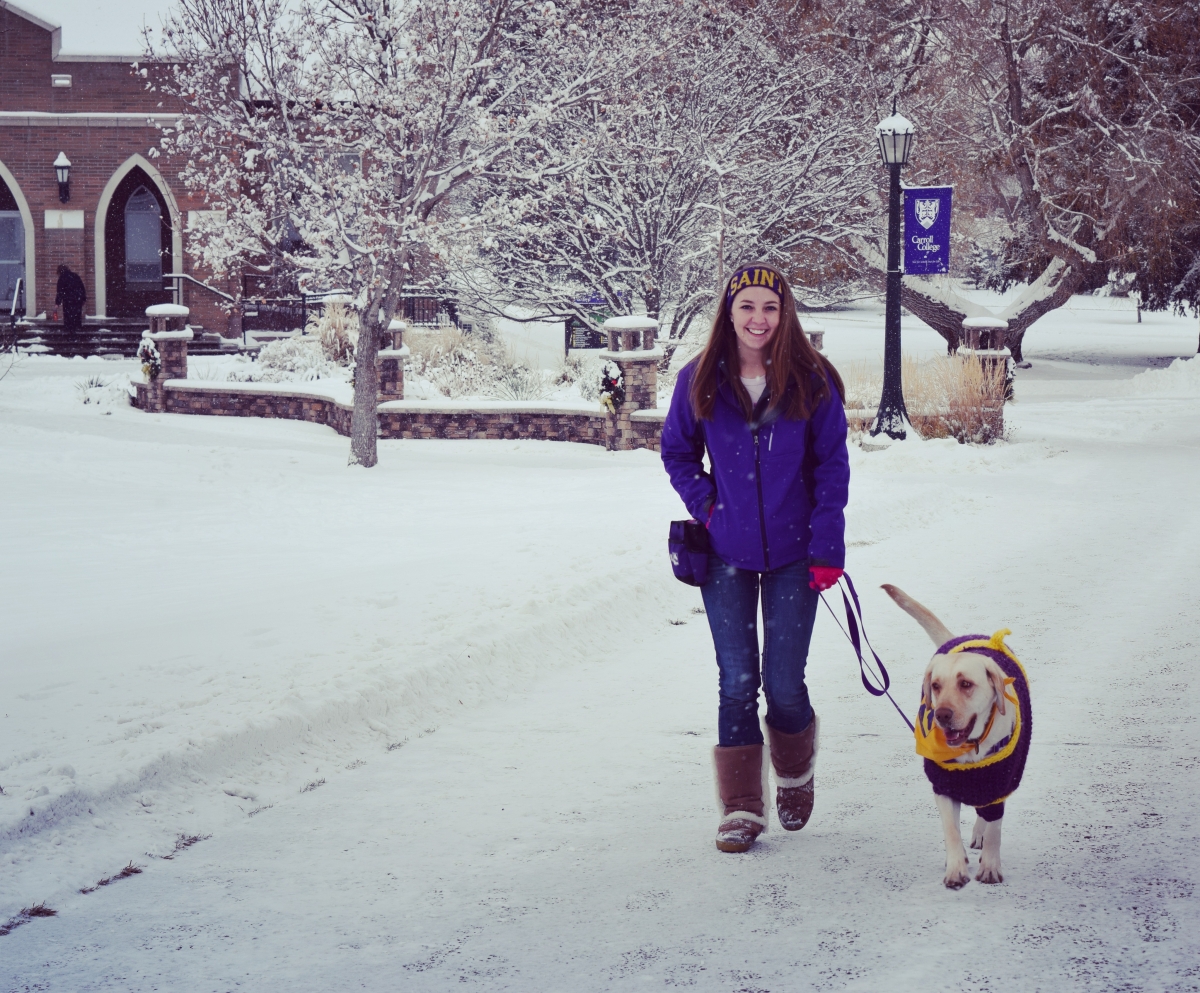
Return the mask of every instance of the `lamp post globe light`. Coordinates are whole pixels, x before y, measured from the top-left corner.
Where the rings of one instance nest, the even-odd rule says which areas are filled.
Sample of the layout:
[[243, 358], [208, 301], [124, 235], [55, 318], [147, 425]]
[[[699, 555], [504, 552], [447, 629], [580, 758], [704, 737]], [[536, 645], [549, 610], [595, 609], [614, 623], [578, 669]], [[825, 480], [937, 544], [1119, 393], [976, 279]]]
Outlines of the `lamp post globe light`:
[[915, 131], [913, 124], [896, 112], [896, 104], [894, 99], [892, 115], [877, 124], [876, 133], [882, 160], [890, 172], [885, 330], [884, 372], [882, 394], [876, 418], [869, 433], [874, 438], [882, 433], [894, 440], [905, 439], [910, 426], [903, 396], [901, 372], [901, 296], [902, 282], [900, 244], [900, 169], [908, 163]]

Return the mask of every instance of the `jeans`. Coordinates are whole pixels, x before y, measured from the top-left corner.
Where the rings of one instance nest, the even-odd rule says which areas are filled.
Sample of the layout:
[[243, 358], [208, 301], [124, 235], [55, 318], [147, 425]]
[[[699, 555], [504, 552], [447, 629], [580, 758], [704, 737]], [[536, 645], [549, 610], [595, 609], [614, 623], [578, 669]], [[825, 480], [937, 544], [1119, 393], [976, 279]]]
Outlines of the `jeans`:
[[[810, 640], [820, 595], [809, 587], [808, 563], [804, 560], [764, 573], [737, 569], [711, 555], [708, 581], [701, 590], [713, 639], [719, 671], [719, 702], [718, 721], [719, 745], [726, 746], [764, 743], [758, 717], [758, 692], [761, 681], [767, 705], [766, 721], [772, 728], [785, 733], [797, 733], [806, 729], [813, 714], [804, 677]], [[760, 676], [757, 617], [761, 589], [764, 641]]]

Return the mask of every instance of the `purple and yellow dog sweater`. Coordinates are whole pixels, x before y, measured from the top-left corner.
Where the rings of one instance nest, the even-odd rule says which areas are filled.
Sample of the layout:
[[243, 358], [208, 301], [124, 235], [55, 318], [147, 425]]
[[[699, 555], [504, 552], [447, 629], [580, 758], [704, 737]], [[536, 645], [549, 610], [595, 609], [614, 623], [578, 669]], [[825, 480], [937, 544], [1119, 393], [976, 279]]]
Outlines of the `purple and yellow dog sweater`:
[[1006, 629], [997, 632], [989, 638], [982, 635], [968, 635], [952, 639], [941, 646], [935, 654], [940, 655], [968, 651], [989, 657], [997, 663], [1006, 677], [1003, 693], [1015, 709], [1015, 721], [1012, 733], [975, 760], [966, 762], [944, 761], [931, 755], [938, 755], [937, 736], [940, 732], [928, 700], [922, 698], [915, 730], [917, 753], [924, 757], [924, 769], [935, 793], [974, 807], [985, 822], [1003, 818], [1005, 801], [1019, 786], [1028, 753], [1032, 729], [1032, 714], [1027, 677], [1020, 662], [1004, 643], [1004, 637], [1012, 632]]

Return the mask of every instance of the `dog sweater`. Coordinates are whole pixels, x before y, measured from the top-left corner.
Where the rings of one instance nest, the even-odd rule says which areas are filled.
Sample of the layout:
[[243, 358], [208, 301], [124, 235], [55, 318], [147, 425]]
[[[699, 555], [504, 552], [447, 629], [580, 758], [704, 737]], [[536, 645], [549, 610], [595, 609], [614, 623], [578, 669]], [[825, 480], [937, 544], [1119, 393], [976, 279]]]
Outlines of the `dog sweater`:
[[[987, 821], [999, 820], [1004, 814], [1004, 802], [1019, 786], [1027, 758], [1032, 729], [1032, 715], [1027, 677], [1022, 665], [1004, 642], [1004, 637], [1012, 632], [1006, 629], [997, 632], [989, 638], [982, 635], [968, 635], [952, 639], [938, 648], [937, 655], [969, 651], [989, 657], [997, 663], [1006, 677], [1002, 692], [1015, 708], [1015, 720], [1012, 733], [973, 761], [960, 762], [950, 761], [956, 751], [947, 748], [929, 701], [922, 698], [915, 730], [917, 753], [924, 757], [924, 769], [935, 793], [974, 807], [980, 817]], [[957, 754], [964, 754], [972, 746], [966, 745]]]

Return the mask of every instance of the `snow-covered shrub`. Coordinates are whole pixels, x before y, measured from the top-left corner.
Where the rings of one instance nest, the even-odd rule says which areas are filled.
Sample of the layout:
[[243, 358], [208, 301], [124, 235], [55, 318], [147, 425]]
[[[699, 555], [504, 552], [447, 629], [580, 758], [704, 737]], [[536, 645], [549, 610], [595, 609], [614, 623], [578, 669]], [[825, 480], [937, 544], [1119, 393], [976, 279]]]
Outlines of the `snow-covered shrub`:
[[357, 314], [345, 303], [338, 301], [330, 301], [325, 304], [320, 313], [310, 317], [306, 329], [306, 335], [315, 337], [319, 342], [325, 357], [331, 362], [341, 365], [348, 365], [352, 362], [358, 338], [360, 325]]
[[99, 401], [93, 397], [97, 391], [105, 390], [109, 385], [109, 381], [97, 375], [93, 375], [75, 382], [75, 388], [80, 397], [82, 403], [86, 404]]
[[75, 388], [82, 403], [100, 406], [125, 401], [128, 397], [129, 382], [127, 377], [123, 376], [111, 379], [94, 374], [83, 379], [76, 381]]
[[493, 365], [495, 379], [485, 394], [493, 399], [508, 400], [535, 400], [544, 399], [549, 393], [545, 380], [540, 371], [514, 362]]
[[493, 378], [486, 373], [476, 349], [469, 347], [465, 337], [457, 328], [440, 328], [433, 332], [411, 333], [408, 337], [411, 356], [406, 366], [406, 376], [415, 376], [426, 380], [442, 395], [452, 398], [481, 394]]
[[555, 381], [562, 385], [578, 384], [578, 389], [581, 399], [590, 402], [598, 402], [600, 398], [600, 362], [594, 354], [585, 353], [567, 356]]
[[229, 374], [232, 380], [269, 382], [309, 381], [324, 378], [334, 378], [342, 375], [345, 368], [329, 360], [326, 356], [320, 340], [314, 336], [298, 336], [272, 342], [262, 347], [252, 369], [247, 371], [237, 370]]
[[465, 335], [455, 327], [449, 327], [411, 332], [407, 338], [411, 353], [406, 369], [406, 376], [425, 380], [444, 396], [452, 398], [479, 396], [509, 400], [531, 400], [544, 398], [549, 392], [542, 374], [515, 360], [509, 351], [498, 341], [485, 339], [482, 335]]

